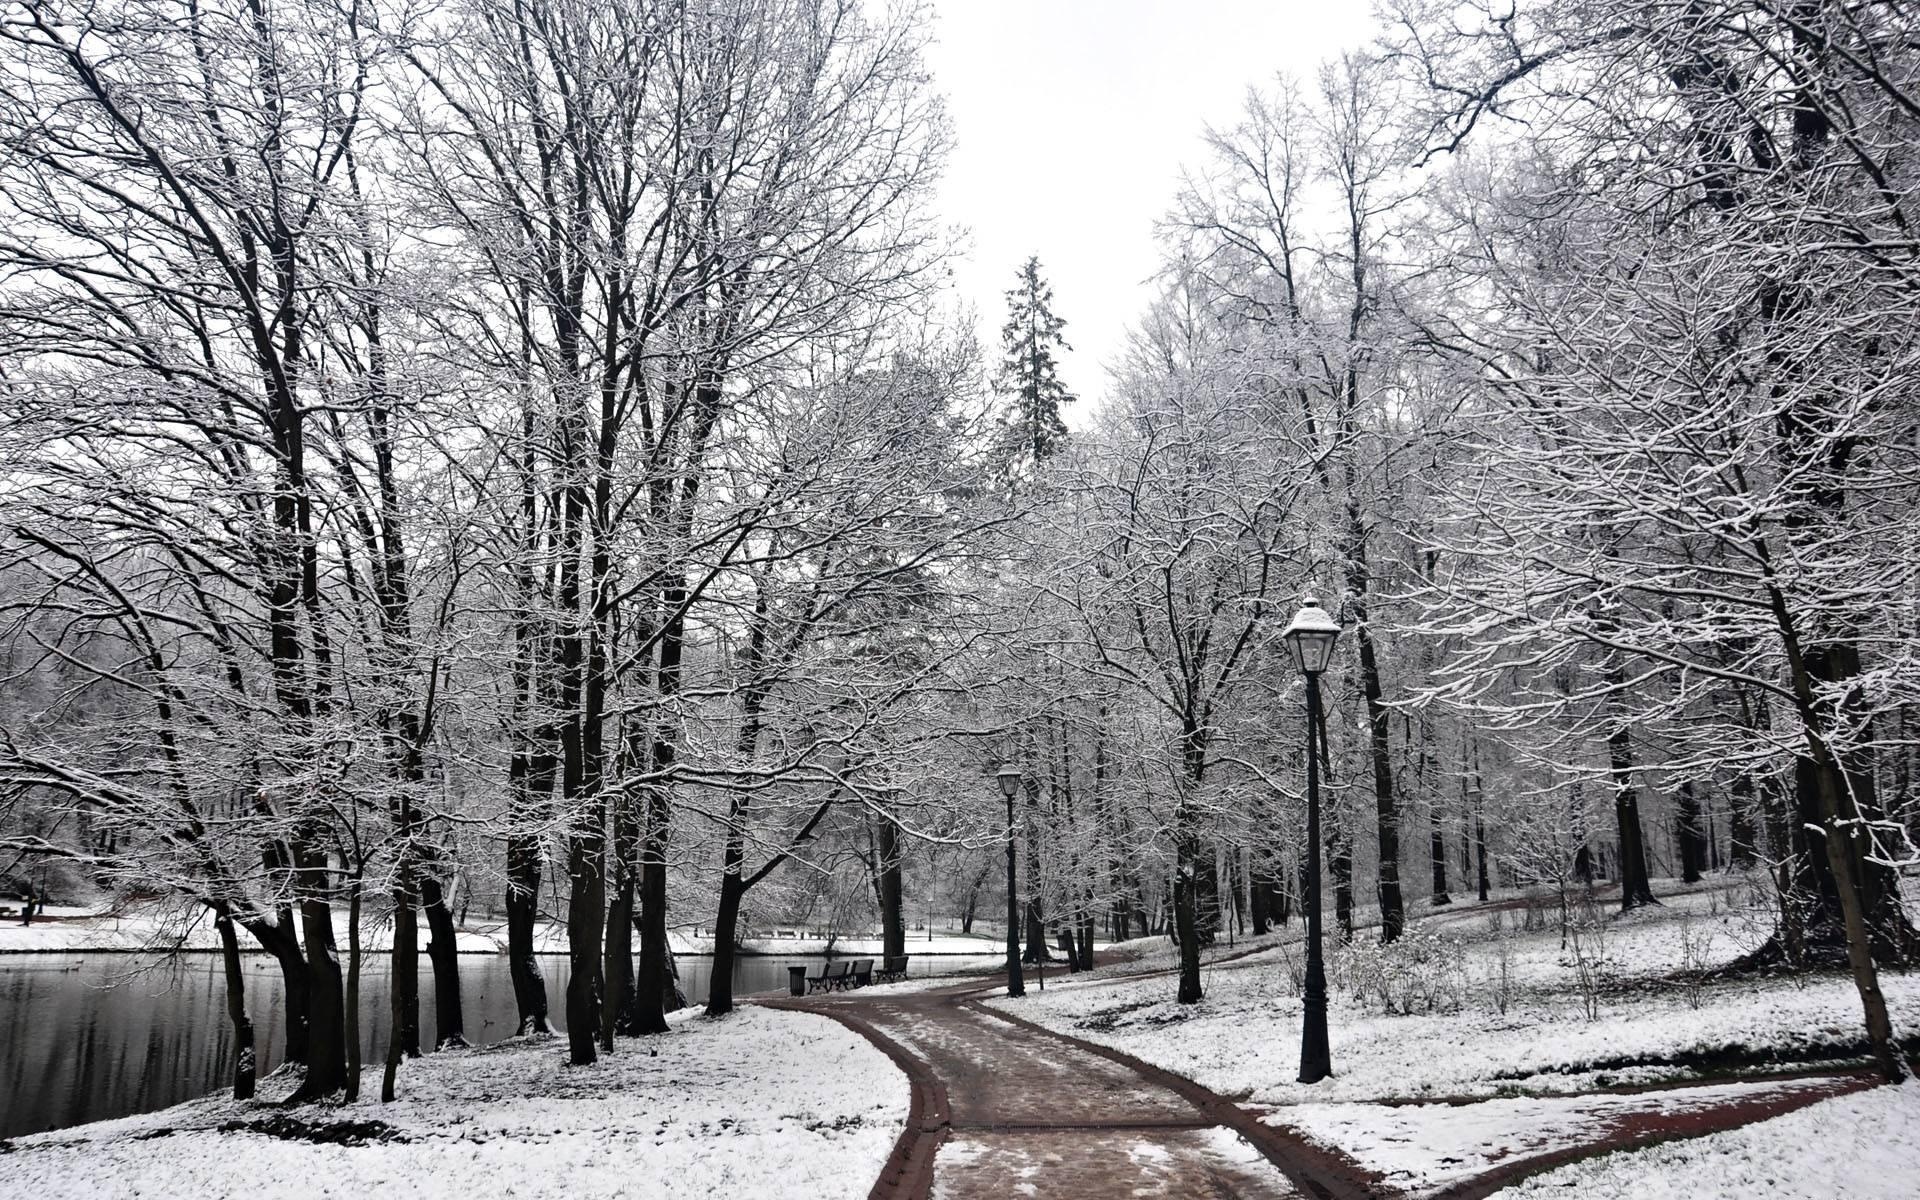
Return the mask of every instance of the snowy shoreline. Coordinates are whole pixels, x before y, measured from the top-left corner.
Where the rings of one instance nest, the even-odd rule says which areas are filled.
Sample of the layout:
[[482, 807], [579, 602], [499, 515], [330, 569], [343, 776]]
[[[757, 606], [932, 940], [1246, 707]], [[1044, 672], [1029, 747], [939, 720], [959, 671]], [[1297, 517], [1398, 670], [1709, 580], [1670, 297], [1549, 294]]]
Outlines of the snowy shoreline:
[[[194, 913], [189, 919], [155, 908], [110, 915], [93, 909], [55, 907], [29, 926], [0, 918], [0, 957], [52, 953], [159, 955], [219, 952], [220, 946], [211, 922]], [[881, 938], [867, 934], [859, 937], [819, 938], [750, 937], [737, 942], [733, 954], [742, 957], [816, 957], [881, 956], [884, 952]], [[906, 943], [909, 957], [982, 958], [1004, 953], [1004, 941], [954, 933]], [[469, 922], [456, 931], [456, 951], [463, 955], [497, 955], [507, 953], [505, 919]], [[565, 924], [543, 920], [535, 929], [535, 953], [567, 955]], [[713, 957], [716, 945], [711, 937], [672, 933], [669, 938], [677, 956]], [[370, 923], [363, 925], [360, 942], [364, 953], [386, 953], [391, 945], [390, 925]], [[334, 912], [336, 940], [343, 952], [347, 942], [346, 913]], [[423, 956], [431, 933], [421, 921], [419, 943]], [[262, 952], [250, 946], [246, 953]]]
[[403, 1194], [440, 1197], [510, 1194], [525, 1197], [800, 1194], [826, 1196], [865, 1194], [904, 1125], [909, 1104], [909, 1080], [881, 1051], [837, 1022], [817, 1015], [748, 1006], [720, 1019], [676, 1013], [670, 1034], [620, 1041], [618, 1050], [586, 1068], [567, 1067], [560, 1037], [516, 1038], [484, 1048], [433, 1053], [403, 1065], [395, 1104], [378, 1103], [379, 1070], [367, 1068], [359, 1101], [290, 1111], [276, 1103], [291, 1077], [271, 1076], [257, 1099], [241, 1103], [219, 1093], [149, 1113], [12, 1138], [0, 1158], [0, 1192], [52, 1200], [113, 1195], [256, 1196], [324, 1178], [339, 1195]]

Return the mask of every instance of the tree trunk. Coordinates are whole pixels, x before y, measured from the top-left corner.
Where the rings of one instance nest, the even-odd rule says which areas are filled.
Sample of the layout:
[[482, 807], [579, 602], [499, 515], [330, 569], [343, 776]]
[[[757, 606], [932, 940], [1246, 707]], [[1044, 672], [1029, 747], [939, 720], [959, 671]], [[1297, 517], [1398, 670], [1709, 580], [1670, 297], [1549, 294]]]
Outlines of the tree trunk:
[[1736, 870], [1751, 869], [1757, 862], [1754, 779], [1751, 772], [1743, 770], [1734, 777], [1730, 789], [1730, 831], [1729, 866]]
[[1637, 789], [1632, 781], [1634, 768], [1630, 729], [1621, 721], [1608, 735], [1609, 766], [1614, 786], [1616, 818], [1619, 842], [1619, 871], [1622, 887], [1622, 911], [1630, 911], [1636, 907], [1656, 903], [1650, 889], [1643, 834], [1639, 815]]
[[635, 1019], [636, 976], [633, 951], [635, 884], [631, 863], [623, 863], [616, 848], [614, 871], [615, 880], [607, 913], [603, 949], [603, 974], [605, 989], [600, 1030], [602, 1048], [609, 1052], [614, 1051], [616, 1034], [633, 1034]]
[[455, 923], [447, 903], [441, 881], [435, 873], [435, 864], [430, 863], [420, 876], [421, 899], [429, 930], [427, 954], [433, 970], [435, 998], [436, 1049], [465, 1047], [462, 995], [458, 970], [459, 965]]
[[723, 871], [715, 925], [712, 970], [706, 1014], [711, 1017], [723, 1016], [734, 1008], [732, 982], [739, 909], [745, 890], [741, 874], [744, 858], [744, 849], [738, 829], [728, 829]]
[[[1381, 941], [1388, 944], [1400, 938], [1405, 922], [1400, 876], [1399, 815], [1391, 768], [1390, 711], [1384, 706], [1382, 685], [1375, 647], [1366, 618], [1364, 557], [1356, 569], [1360, 581], [1354, 605], [1362, 691], [1368, 716], [1370, 759], [1374, 787], [1379, 864], [1377, 891], [1381, 915]], [[1351, 937], [1351, 901], [1349, 897], [1347, 917], [1342, 920], [1343, 930]], [[1350, 863], [1345, 876], [1349, 893], [1351, 889]], [[1354, 572], [1350, 570], [1350, 587]]]
[[567, 1031], [572, 1065], [589, 1065], [597, 1060], [597, 1037], [604, 994], [601, 955], [605, 909], [603, 803], [589, 802], [570, 840], [569, 871], [571, 882], [568, 921], [570, 976], [566, 992]]
[[[641, 941], [633, 1007], [634, 1032], [639, 1036], [669, 1032], [665, 1014], [669, 1011], [672, 963], [667, 923], [667, 863], [670, 811], [663, 784], [645, 787], [646, 809], [640, 868], [639, 923]], [[671, 741], [655, 739], [656, 766], [671, 766], [674, 752]]]
[[1269, 923], [1268, 895], [1269, 891], [1268, 868], [1264, 861], [1257, 860], [1250, 870], [1250, 895], [1249, 900], [1250, 918], [1254, 936], [1260, 936], [1268, 933]]
[[343, 1090], [346, 1080], [346, 1056], [342, 975], [333, 932], [330, 905], [325, 895], [326, 859], [325, 853], [304, 848], [296, 851], [296, 862], [302, 871], [302, 930], [306, 951], [309, 1010], [309, 1048], [306, 1077], [293, 1098], [300, 1101], [320, 1100]]
[[542, 876], [540, 843], [536, 835], [514, 834], [507, 839], [507, 883], [506, 896], [509, 973], [515, 996], [517, 1015], [517, 1031], [520, 1035], [548, 1033], [548, 995], [536, 954], [534, 935]]
[[1683, 882], [1690, 884], [1699, 882], [1706, 867], [1707, 848], [1705, 835], [1701, 827], [1701, 811], [1699, 801], [1692, 780], [1680, 782], [1676, 801], [1677, 839]]
[[273, 955], [280, 967], [286, 1020], [284, 1062], [304, 1064], [308, 1057], [311, 1025], [307, 968], [294, 927], [291, 910], [282, 907], [275, 922], [267, 922], [258, 918], [243, 920], [243, 925], [265, 951]]
[[233, 1098], [242, 1101], [252, 1098], [255, 1092], [257, 1068], [254, 1028], [246, 1010], [244, 972], [237, 939], [230, 916], [223, 910], [216, 913], [215, 923], [221, 942], [228, 1013], [234, 1036], [235, 1052], [232, 1079]]
[[349, 885], [349, 919], [348, 962], [345, 987], [344, 1035], [346, 1055], [345, 1097], [348, 1104], [358, 1100], [361, 1063], [359, 1008], [361, 963], [361, 937], [362, 881], [357, 870]]
[[1355, 933], [1354, 920], [1355, 898], [1353, 879], [1353, 860], [1349, 841], [1336, 826], [1327, 837], [1327, 862], [1334, 886], [1336, 920], [1344, 941], [1351, 941]]
[[1200, 866], [1199, 841], [1192, 831], [1190, 815], [1183, 800], [1176, 816], [1176, 859], [1172, 891], [1174, 928], [1179, 957], [1179, 975], [1177, 1001], [1182, 1004], [1197, 1003], [1203, 996], [1200, 978], [1200, 941], [1196, 918], [1195, 879]]
[[1024, 781], [1025, 801], [1028, 812], [1023, 831], [1023, 847], [1027, 884], [1027, 898], [1023, 913], [1024, 939], [1021, 959], [1023, 963], [1044, 963], [1052, 961], [1047, 941], [1041, 894], [1042, 881], [1039, 865], [1038, 779], [1029, 774]]
[[903, 882], [898, 826], [882, 814], [874, 821], [876, 886], [883, 927], [883, 954], [887, 957], [897, 958], [906, 954], [903, 906]]

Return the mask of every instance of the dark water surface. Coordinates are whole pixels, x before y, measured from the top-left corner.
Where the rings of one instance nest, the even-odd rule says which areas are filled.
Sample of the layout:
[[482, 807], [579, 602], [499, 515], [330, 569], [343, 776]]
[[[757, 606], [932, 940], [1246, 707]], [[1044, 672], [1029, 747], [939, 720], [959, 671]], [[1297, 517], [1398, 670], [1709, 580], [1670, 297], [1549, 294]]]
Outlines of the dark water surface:
[[[49, 953], [0, 956], [0, 1139], [158, 1109], [229, 1086], [233, 1047], [226, 1011], [224, 971], [219, 954], [191, 953], [159, 964], [122, 954]], [[459, 959], [467, 1040], [477, 1045], [495, 1042], [515, 1033], [516, 1009], [505, 955], [461, 955]], [[247, 999], [263, 1076], [281, 1063], [283, 1046], [280, 970], [274, 959], [258, 954], [245, 957]], [[362, 1052], [376, 1093], [389, 1022], [388, 964], [384, 954], [363, 963], [360, 995]], [[819, 958], [740, 957], [734, 964], [735, 995], [785, 990], [789, 965], [818, 966]], [[559, 1029], [569, 971], [565, 955], [540, 955], [554, 1028]], [[678, 960], [682, 986], [695, 1004], [707, 999], [712, 959], [687, 956]], [[434, 1028], [432, 970], [423, 956], [420, 967], [422, 1043], [431, 1044]], [[959, 968], [971, 960], [948, 959], [943, 967], [915, 957], [915, 973]]]

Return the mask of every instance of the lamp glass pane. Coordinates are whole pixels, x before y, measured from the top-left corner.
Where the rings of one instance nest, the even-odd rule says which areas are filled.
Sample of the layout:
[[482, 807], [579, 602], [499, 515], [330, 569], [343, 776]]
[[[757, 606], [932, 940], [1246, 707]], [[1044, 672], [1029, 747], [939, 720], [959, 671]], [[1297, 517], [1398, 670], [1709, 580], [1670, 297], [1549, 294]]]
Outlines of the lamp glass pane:
[[1337, 634], [1318, 631], [1309, 632], [1303, 631], [1297, 635], [1296, 659], [1303, 671], [1317, 673], [1326, 670], [1330, 663]]
[[1305, 658], [1302, 644], [1303, 636], [1297, 632], [1290, 632], [1284, 639], [1296, 669], [1303, 671], [1310, 669]]

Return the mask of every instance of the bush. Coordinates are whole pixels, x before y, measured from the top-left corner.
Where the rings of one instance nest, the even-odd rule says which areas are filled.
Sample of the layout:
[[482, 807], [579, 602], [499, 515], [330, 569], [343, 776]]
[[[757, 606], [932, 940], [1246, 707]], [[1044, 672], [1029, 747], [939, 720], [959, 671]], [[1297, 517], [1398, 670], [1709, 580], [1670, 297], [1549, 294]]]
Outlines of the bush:
[[1467, 981], [1465, 948], [1458, 940], [1434, 931], [1408, 930], [1395, 942], [1385, 945], [1361, 942], [1344, 948], [1335, 972], [1336, 981], [1358, 999], [1379, 1004], [1389, 1015], [1407, 1015], [1458, 1010], [1462, 1002]]

